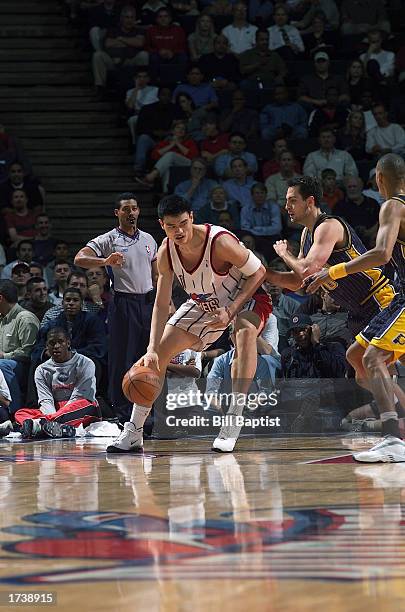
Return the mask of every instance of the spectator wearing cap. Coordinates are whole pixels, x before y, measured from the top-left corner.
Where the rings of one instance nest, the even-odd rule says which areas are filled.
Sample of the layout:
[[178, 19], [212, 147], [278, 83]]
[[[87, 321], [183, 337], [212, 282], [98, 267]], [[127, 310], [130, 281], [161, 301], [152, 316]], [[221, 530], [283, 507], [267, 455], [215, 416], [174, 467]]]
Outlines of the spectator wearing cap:
[[24, 262], [17, 262], [13, 267], [11, 275], [11, 279], [17, 288], [18, 296], [18, 302], [21, 303], [25, 300], [26, 294], [26, 286], [29, 279], [31, 278], [30, 273], [30, 268], [28, 264]]
[[24, 262], [29, 266], [33, 260], [33, 246], [31, 240], [21, 240], [18, 244], [16, 251], [17, 259], [11, 262], [4, 267], [2, 273], [1, 278], [10, 280], [13, 268], [17, 263]]
[[376, 181], [376, 168], [372, 168], [369, 173], [367, 184], [367, 188], [362, 191], [363, 195], [372, 199], [376, 200], [381, 207], [386, 198], [380, 194]]
[[334, 132], [329, 128], [325, 127], [320, 129], [319, 140], [320, 148], [316, 151], [309, 153], [306, 158], [303, 170], [305, 175], [317, 176], [320, 180], [322, 171], [326, 168], [331, 168], [336, 171], [337, 181], [342, 181], [344, 176], [358, 176], [358, 170], [355, 161], [349, 153], [335, 148], [336, 138]]
[[247, 22], [247, 8], [245, 4], [241, 2], [237, 2], [233, 6], [232, 10], [233, 14], [233, 22], [229, 25], [223, 28], [222, 33], [228, 39], [232, 53], [239, 55], [245, 51], [252, 48], [255, 43], [255, 35], [258, 27]]
[[287, 74], [287, 68], [283, 60], [278, 53], [269, 48], [269, 34], [267, 30], [257, 30], [255, 39], [256, 43], [254, 47], [242, 53], [239, 57], [239, 62], [240, 72], [244, 79], [241, 84], [241, 89], [273, 88], [275, 83], [283, 83], [284, 78]]
[[308, 118], [306, 113], [302, 106], [296, 102], [289, 101], [289, 95], [287, 87], [283, 85], [279, 85], [274, 89], [273, 102], [265, 106], [260, 113], [260, 121], [261, 135], [263, 139], [274, 141], [277, 137], [304, 139], [308, 137]]
[[48, 298], [48, 290], [44, 278], [38, 276], [34, 276], [29, 278], [26, 284], [26, 297], [21, 303], [22, 307], [33, 313], [41, 322], [45, 314], [53, 305]]
[[10, 240], [13, 246], [16, 246], [21, 239], [25, 238], [35, 238], [36, 214], [28, 208], [28, 200], [27, 195], [23, 189], [15, 189], [12, 194], [11, 197], [12, 212], [6, 214], [5, 217], [7, 227]]
[[232, 177], [231, 164], [232, 160], [239, 158], [244, 159], [247, 165], [248, 173], [252, 175], [256, 173], [258, 168], [256, 156], [252, 153], [246, 151], [247, 143], [245, 136], [240, 132], [232, 132], [229, 137], [229, 148], [228, 152], [221, 155], [216, 158], [214, 164], [214, 169], [215, 173], [219, 178], [226, 179]]
[[242, 157], [235, 157], [230, 164], [232, 175], [233, 177], [223, 182], [223, 186], [229, 199], [237, 201], [241, 207], [249, 205], [251, 202], [251, 187], [256, 181], [249, 175], [249, 171], [247, 163]]
[[333, 210], [335, 214], [344, 218], [354, 229], [367, 248], [373, 248], [375, 241], [375, 237], [377, 232], [380, 207], [377, 202], [373, 199], [363, 195], [363, 181], [358, 177], [353, 176], [344, 178], [344, 184], [346, 192], [346, 198], [338, 203]]
[[387, 153], [393, 152], [403, 156], [405, 155], [405, 130], [398, 124], [389, 122], [387, 110], [383, 104], [376, 104], [373, 108], [373, 115], [378, 125], [367, 132], [366, 145], [366, 152], [378, 158]]
[[12, 400], [9, 409], [11, 415], [21, 407], [22, 395], [21, 389], [26, 385], [29, 366], [30, 356], [37, 337], [40, 322], [34, 314], [24, 309], [18, 303], [17, 287], [10, 280], [0, 280], [0, 369], [3, 373], [10, 390]]
[[276, 202], [269, 200], [266, 187], [263, 183], [255, 183], [251, 188], [251, 204], [243, 207], [241, 211], [241, 230], [249, 232], [255, 237], [257, 249], [262, 252], [268, 261], [275, 256], [272, 246], [274, 242], [280, 239], [282, 228], [280, 207]]
[[274, 51], [276, 51], [284, 60], [293, 60], [305, 51], [304, 43], [298, 29], [294, 26], [288, 24], [288, 19], [289, 21], [287, 10], [283, 4], [277, 4], [274, 11], [274, 19], [275, 25], [268, 28], [269, 36], [269, 48]]
[[196, 212], [195, 219], [196, 223], [209, 223], [215, 225], [220, 225], [220, 214], [228, 211], [234, 221], [234, 229], [236, 230], [240, 229], [239, 206], [237, 202], [229, 199], [223, 186], [219, 185], [212, 186], [212, 189], [205, 205]]
[[237, 131], [242, 133], [246, 139], [251, 139], [257, 137], [259, 130], [259, 113], [254, 109], [246, 107], [246, 98], [244, 93], [240, 90], [233, 91], [232, 100], [232, 107], [228, 109], [223, 110], [220, 117], [220, 127], [223, 132], [233, 132]]
[[362, 34], [367, 32], [371, 29], [378, 29], [389, 33], [391, 29], [389, 20], [387, 18], [383, 0], [358, 0], [356, 3], [351, 0], [343, 0], [341, 7], [341, 31], [343, 35], [349, 35]]
[[330, 66], [329, 55], [324, 51], [317, 51], [314, 56], [314, 73], [304, 75], [300, 81], [299, 90], [299, 102], [304, 103], [311, 109], [322, 107], [326, 105], [326, 93], [327, 89], [333, 86], [338, 90], [338, 101], [341, 103], [349, 102], [348, 88], [346, 83], [342, 76], [338, 75], [332, 75], [329, 70]]
[[317, 324], [313, 324], [310, 316], [296, 313], [290, 318], [289, 335], [292, 339], [293, 345], [283, 350], [281, 354], [281, 370], [284, 378], [344, 378], [347, 366], [345, 358], [345, 350], [342, 344], [338, 342], [322, 342], [320, 329]]
[[193, 211], [196, 212], [204, 206], [208, 202], [210, 193], [212, 189], [216, 184], [214, 180], [206, 178], [207, 165], [203, 158], [199, 157], [194, 159], [191, 164], [190, 171], [190, 179], [189, 179], [178, 184], [175, 189], [175, 193], [190, 202]]

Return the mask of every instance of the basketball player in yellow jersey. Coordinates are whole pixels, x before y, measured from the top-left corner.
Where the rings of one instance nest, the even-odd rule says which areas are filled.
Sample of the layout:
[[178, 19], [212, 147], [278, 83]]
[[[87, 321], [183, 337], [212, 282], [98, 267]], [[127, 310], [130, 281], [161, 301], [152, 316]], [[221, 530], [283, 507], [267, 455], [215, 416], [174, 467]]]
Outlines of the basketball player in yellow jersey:
[[392, 261], [397, 273], [399, 288], [398, 292], [388, 307], [372, 319], [369, 324], [356, 338], [357, 342], [366, 348], [363, 360], [365, 370], [380, 413], [384, 440], [368, 450], [354, 455], [355, 460], [363, 462], [405, 462], [405, 443], [400, 438], [398, 416], [394, 406], [394, 387], [388, 369], [389, 364], [405, 355], [405, 162], [400, 156], [391, 153], [383, 156], [378, 162], [376, 169], [376, 180], [380, 193], [385, 199], [380, 211], [379, 224], [375, 247], [348, 263], [341, 263], [310, 276], [311, 282], [307, 287], [307, 291], [314, 292], [324, 283], [366, 270]]

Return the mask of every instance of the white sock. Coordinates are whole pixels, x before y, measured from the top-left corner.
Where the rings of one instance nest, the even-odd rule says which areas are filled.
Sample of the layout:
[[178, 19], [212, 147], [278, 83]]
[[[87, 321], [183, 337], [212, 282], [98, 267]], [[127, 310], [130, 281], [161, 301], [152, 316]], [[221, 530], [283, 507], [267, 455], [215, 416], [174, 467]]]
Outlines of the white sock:
[[384, 422], [388, 420], [400, 420], [396, 411], [386, 411], [388, 412], [381, 413], [380, 416], [381, 421]]
[[140, 406], [134, 403], [132, 412], [130, 422], [134, 424], [137, 430], [141, 430], [144, 424], [151, 409], [151, 407]]
[[234, 415], [241, 416], [246, 403], [247, 394], [238, 392], [233, 392], [232, 395], [230, 404], [229, 409], [227, 413], [228, 415], [232, 414]]

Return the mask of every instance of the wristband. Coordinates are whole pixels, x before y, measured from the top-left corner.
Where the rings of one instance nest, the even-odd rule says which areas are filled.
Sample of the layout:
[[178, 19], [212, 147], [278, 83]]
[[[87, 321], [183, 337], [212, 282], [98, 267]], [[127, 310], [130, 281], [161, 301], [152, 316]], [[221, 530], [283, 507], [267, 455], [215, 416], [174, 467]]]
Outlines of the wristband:
[[348, 274], [346, 270], [346, 263], [341, 263], [330, 267], [328, 271], [329, 277], [333, 280], [335, 280], [346, 277]]

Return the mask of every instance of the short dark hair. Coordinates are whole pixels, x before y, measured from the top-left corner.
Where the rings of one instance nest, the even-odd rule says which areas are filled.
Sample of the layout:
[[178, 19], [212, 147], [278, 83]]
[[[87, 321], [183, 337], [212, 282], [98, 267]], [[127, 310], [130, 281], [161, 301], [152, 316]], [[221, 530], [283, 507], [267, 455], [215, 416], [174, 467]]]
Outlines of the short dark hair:
[[304, 177], [290, 179], [288, 182], [288, 187], [297, 187], [300, 194], [302, 198], [306, 199], [312, 196], [316, 207], [320, 208], [323, 192], [319, 181], [316, 177], [308, 176], [302, 176]]
[[323, 127], [321, 127], [319, 131], [319, 135], [322, 135], [320, 134], [328, 132], [331, 133], [334, 137], [335, 135], [335, 133], [333, 129], [329, 127], [325, 126]]
[[335, 170], [331, 168], [326, 168], [321, 171], [321, 177], [323, 180], [326, 176], [331, 175], [333, 175], [336, 179], [337, 175], [337, 174]]
[[18, 293], [16, 285], [10, 280], [5, 280], [0, 280], [0, 296], [1, 294], [7, 303], [12, 304], [17, 303], [18, 299]]
[[63, 327], [59, 326], [54, 326], [49, 329], [46, 336], [46, 340], [48, 341], [48, 340], [51, 335], [58, 334], [62, 334], [65, 338], [67, 340], [71, 340], [71, 337], [68, 330]]
[[388, 153], [383, 156], [378, 160], [376, 168], [385, 176], [387, 176], [388, 180], [395, 184], [400, 182], [405, 181], [405, 163], [404, 159], [400, 156], [396, 154], [392, 153]]
[[39, 262], [35, 261], [31, 261], [31, 262], [32, 263], [28, 264], [30, 268], [33, 267], [37, 267], [41, 269], [41, 271], [43, 271], [43, 267]]
[[245, 167], [248, 167], [246, 160], [241, 157], [235, 157], [230, 161], [230, 165], [231, 169], [233, 165], [236, 161], [242, 161]]
[[122, 192], [116, 196], [114, 203], [114, 209], [118, 209], [121, 207], [121, 203], [122, 201], [134, 199], [135, 201], [137, 200], [136, 195], [132, 192]]
[[85, 272], [77, 270], [73, 270], [69, 275], [67, 279], [67, 283], [68, 285], [71, 281], [72, 277], [84, 278], [86, 281], [87, 286], [88, 284], [88, 280], [86, 275]]
[[59, 240], [56, 241], [54, 248], [55, 251], [56, 247], [62, 244], [68, 247], [69, 249], [70, 245], [67, 241], [59, 239]]
[[82, 303], [83, 301], [83, 299], [81, 293], [79, 289], [74, 287], [68, 287], [64, 290], [63, 295], [63, 300], [67, 294], [70, 293], [78, 295]]
[[185, 212], [191, 213], [191, 206], [189, 202], [184, 198], [175, 194], [163, 197], [159, 202], [157, 211], [159, 219], [163, 220], [164, 216], [177, 216]]
[[31, 291], [34, 285], [42, 282], [45, 283], [45, 279], [42, 277], [38, 276], [34, 276], [27, 281], [26, 286], [27, 291]]
[[72, 268], [72, 264], [69, 261], [65, 259], [62, 259], [55, 262], [54, 268], [59, 265], [67, 265], [71, 268]]
[[229, 141], [236, 136], [236, 137], [241, 138], [243, 139], [246, 144], [247, 140], [246, 137], [242, 132], [238, 131], [234, 131], [230, 133], [229, 137]]
[[24, 239], [20, 241], [19, 241], [17, 246], [16, 249], [17, 253], [19, 251], [21, 246], [24, 244], [28, 244], [32, 247], [33, 247], [33, 243], [32, 240]]

